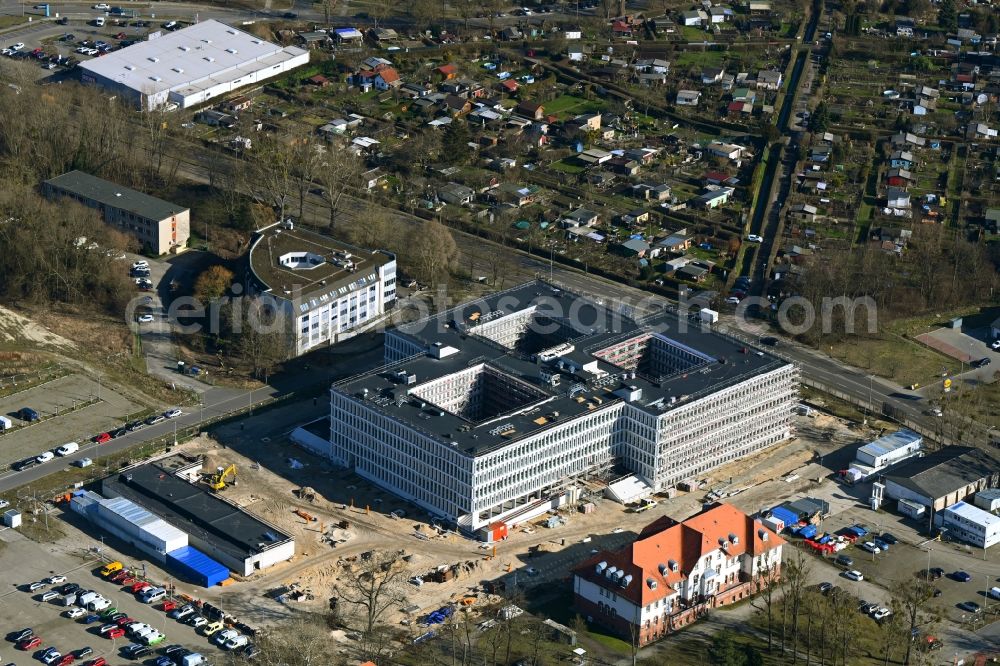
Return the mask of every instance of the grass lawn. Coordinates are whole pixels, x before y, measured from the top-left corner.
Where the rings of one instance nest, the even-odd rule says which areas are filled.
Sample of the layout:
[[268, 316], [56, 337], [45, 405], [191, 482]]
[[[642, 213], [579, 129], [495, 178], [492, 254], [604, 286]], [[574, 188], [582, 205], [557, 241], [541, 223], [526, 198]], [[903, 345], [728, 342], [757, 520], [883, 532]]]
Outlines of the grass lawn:
[[684, 39], [694, 42], [711, 41], [715, 41], [712, 34], [699, 27], [693, 26], [681, 26], [681, 33]]
[[721, 65], [724, 57], [724, 52], [715, 50], [708, 50], [706, 51], [686, 51], [682, 53], [676, 58], [675, 67], [688, 67], [692, 66], [713, 67], [717, 67]]
[[3, 29], [27, 23], [28, 17], [18, 16], [0, 16], [0, 29]]
[[850, 339], [831, 345], [823, 344], [822, 351], [855, 366], [869, 371], [878, 376], [888, 378], [904, 386], [916, 383], [922, 385], [931, 383], [941, 376], [945, 368], [952, 374], [960, 369], [960, 364], [955, 360], [938, 353], [918, 343], [890, 333], [862, 340]]
[[543, 105], [546, 113], [550, 114], [571, 116], [587, 112], [600, 111], [604, 106], [603, 101], [597, 100], [587, 100], [581, 97], [570, 95], [563, 95]]
[[560, 160], [550, 164], [549, 167], [553, 170], [575, 175], [585, 171], [585, 167], [578, 164], [568, 162], [565, 160]]

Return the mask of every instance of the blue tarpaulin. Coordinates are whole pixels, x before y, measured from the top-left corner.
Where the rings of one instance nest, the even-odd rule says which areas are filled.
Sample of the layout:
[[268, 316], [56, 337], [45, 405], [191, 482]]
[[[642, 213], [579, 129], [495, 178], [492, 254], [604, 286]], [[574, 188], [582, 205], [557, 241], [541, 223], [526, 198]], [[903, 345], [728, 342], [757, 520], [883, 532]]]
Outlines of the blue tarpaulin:
[[173, 570], [183, 577], [204, 587], [211, 587], [229, 578], [230, 573], [227, 567], [216, 561], [200, 551], [190, 546], [186, 546], [166, 554], [166, 561], [167, 567]]
[[815, 525], [809, 525], [802, 527], [797, 533], [803, 538], [810, 538], [814, 537], [817, 533], [817, 529]]
[[793, 528], [799, 521], [798, 515], [791, 511], [782, 507], [776, 507], [771, 510], [772, 515], [780, 520], [785, 524], [786, 528]]

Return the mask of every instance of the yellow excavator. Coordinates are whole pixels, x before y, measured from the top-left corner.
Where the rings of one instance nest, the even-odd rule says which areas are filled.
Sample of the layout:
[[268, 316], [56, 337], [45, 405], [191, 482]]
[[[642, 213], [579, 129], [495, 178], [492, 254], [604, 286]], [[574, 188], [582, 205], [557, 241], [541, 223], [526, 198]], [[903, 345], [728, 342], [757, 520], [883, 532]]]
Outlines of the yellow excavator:
[[218, 466], [216, 473], [206, 477], [206, 481], [211, 489], [217, 492], [225, 489], [229, 480], [235, 478], [237, 470], [234, 463], [225, 468]]

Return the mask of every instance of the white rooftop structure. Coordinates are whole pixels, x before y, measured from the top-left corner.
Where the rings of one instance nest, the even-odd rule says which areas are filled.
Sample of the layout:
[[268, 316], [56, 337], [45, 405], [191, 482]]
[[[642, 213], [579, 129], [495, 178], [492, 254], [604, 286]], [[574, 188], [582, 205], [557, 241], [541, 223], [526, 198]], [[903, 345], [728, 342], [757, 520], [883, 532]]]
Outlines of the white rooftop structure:
[[968, 542], [977, 547], [985, 549], [1000, 542], [1000, 518], [986, 511], [965, 502], [958, 502], [946, 508], [935, 517], [935, 524], [946, 529], [952, 539]]
[[857, 462], [879, 469], [912, 456], [920, 450], [922, 443], [922, 436], [905, 428], [879, 438], [859, 448], [856, 454]]
[[80, 64], [82, 82], [97, 84], [125, 95], [147, 110], [173, 103], [182, 108], [188, 108], [241, 87], [284, 73], [309, 61], [309, 51], [293, 46], [283, 47], [215, 20], [207, 20], [128, 47]]
[[629, 475], [608, 485], [605, 491], [605, 495], [609, 498], [622, 504], [627, 504], [649, 496], [653, 493], [653, 488], [648, 485], [645, 481], [634, 475]]

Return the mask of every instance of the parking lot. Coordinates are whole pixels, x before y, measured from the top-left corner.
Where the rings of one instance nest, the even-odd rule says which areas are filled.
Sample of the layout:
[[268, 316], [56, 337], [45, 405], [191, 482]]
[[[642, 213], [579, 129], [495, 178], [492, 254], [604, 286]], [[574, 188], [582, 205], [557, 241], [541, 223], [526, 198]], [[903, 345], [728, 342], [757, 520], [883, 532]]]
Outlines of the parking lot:
[[[3, 663], [24, 666], [41, 663], [36, 659], [46, 647], [53, 646], [63, 654], [89, 646], [95, 651], [87, 659], [103, 656], [112, 664], [122, 663], [121, 649], [130, 642], [128, 638], [108, 639], [99, 634], [100, 622], [86, 624], [82, 618], [70, 619], [62, 614], [69, 609], [57, 600], [42, 603], [39, 598], [48, 588], [33, 593], [26, 590], [31, 583], [55, 574], [66, 575], [67, 581], [95, 591], [111, 601], [122, 612], [161, 631], [167, 637], [155, 652], [157, 657], [168, 644], [180, 644], [216, 662], [222, 653], [191, 627], [168, 617], [155, 606], [143, 604], [134, 595], [100, 577], [97, 573], [102, 564], [95, 554], [82, 549], [66, 552], [57, 548], [46, 548], [9, 530], [2, 534], [3, 548], [0, 552], [0, 567], [11, 573], [8, 579], [9, 584], [0, 595], [0, 628], [5, 639], [0, 647]], [[42, 640], [39, 649], [19, 651], [9, 639], [10, 633], [30, 627]], [[154, 654], [142, 658], [142, 663], [154, 663]]]
[[[860, 523], [872, 533], [859, 540], [856, 544], [826, 557], [831, 563], [838, 554], [848, 555], [854, 562], [850, 568], [860, 571], [868, 581], [890, 592], [902, 583], [935, 568], [944, 569], [945, 575], [931, 582], [941, 593], [929, 602], [927, 610], [937, 612], [956, 627], [979, 630], [987, 622], [1000, 620], [996, 612], [1000, 607], [1000, 601], [987, 599], [986, 592], [990, 587], [1000, 585], [1000, 552], [975, 549], [963, 544], [927, 540], [926, 525], [887, 511], [874, 512], [859, 501], [870, 494], [870, 484], [863, 484], [855, 487], [839, 486], [839, 500], [831, 504], [831, 516], [820, 524], [820, 532], [834, 533], [846, 527]], [[887, 531], [899, 541], [880, 554], [873, 554], [861, 548], [861, 544]], [[977, 603], [985, 611], [977, 616], [958, 608], [958, 604], [970, 601]], [[848, 589], [856, 584], [838, 575], [832, 582]], [[968, 573], [971, 579], [967, 582], [956, 581], [951, 574], [960, 571]], [[837, 567], [837, 573], [846, 567]]]
[[[0, 437], [0, 469], [15, 461], [42, 452], [72, 441], [79, 442], [82, 446], [94, 435], [123, 424], [129, 416], [134, 416], [144, 409], [142, 405], [110, 389], [95, 379], [76, 374], [62, 377], [19, 393], [0, 399], [0, 412], [13, 420], [15, 429]], [[17, 412], [25, 406], [35, 410], [43, 420], [29, 424], [17, 418]]]

